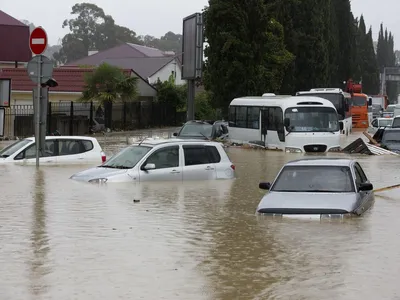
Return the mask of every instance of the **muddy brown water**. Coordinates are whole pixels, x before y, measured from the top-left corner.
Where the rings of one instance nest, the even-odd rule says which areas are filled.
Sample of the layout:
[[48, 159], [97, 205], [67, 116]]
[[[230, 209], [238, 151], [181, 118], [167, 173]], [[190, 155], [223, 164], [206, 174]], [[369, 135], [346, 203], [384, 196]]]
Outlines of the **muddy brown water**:
[[[254, 212], [263, 192], [258, 189], [258, 182], [272, 180], [283, 163], [303, 155], [230, 148], [228, 152], [237, 169], [238, 178], [230, 181], [179, 183], [121, 184], [98, 186], [71, 181], [67, 178], [74, 173], [91, 166], [60, 166], [42, 167], [37, 171], [34, 166], [22, 166], [0, 165], [0, 242], [0, 299], [59, 299], [152, 299], [297, 299], [400, 299], [400, 289], [397, 277], [400, 264], [400, 189], [379, 193], [385, 198], [377, 198], [373, 209], [363, 217], [342, 222], [332, 221], [278, 220], [255, 216]], [[376, 188], [400, 183], [398, 168], [400, 158], [393, 156], [358, 156], [360, 162]], [[350, 136], [342, 142], [347, 142], [356, 137]], [[134, 204], [133, 198], [141, 201]]]

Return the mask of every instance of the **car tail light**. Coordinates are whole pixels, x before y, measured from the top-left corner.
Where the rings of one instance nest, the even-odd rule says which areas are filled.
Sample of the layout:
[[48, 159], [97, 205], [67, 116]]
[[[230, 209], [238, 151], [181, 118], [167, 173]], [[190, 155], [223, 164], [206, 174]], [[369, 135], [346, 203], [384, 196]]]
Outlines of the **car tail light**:
[[235, 165], [232, 164], [230, 167], [235, 171]]
[[106, 162], [106, 155], [102, 150], [101, 155], [101, 157], [102, 163]]

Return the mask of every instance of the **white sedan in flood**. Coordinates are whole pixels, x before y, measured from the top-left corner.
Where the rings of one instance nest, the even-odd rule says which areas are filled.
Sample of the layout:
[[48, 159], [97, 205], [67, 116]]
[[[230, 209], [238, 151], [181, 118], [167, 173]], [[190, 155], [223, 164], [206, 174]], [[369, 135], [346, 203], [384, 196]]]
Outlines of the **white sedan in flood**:
[[[92, 162], [99, 163], [106, 161], [106, 157], [99, 144], [97, 139], [91, 137], [77, 136], [46, 136], [45, 146], [40, 156], [39, 161], [42, 164], [83, 164]], [[0, 164], [7, 163], [14, 163], [31, 164], [36, 162], [36, 150], [35, 137], [22, 139], [1, 150], [0, 153]]]

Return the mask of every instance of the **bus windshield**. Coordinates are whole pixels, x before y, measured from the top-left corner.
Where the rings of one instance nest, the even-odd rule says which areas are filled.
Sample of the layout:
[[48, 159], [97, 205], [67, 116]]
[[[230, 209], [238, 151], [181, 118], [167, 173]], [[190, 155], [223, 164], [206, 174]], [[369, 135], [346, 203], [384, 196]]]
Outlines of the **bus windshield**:
[[337, 112], [333, 108], [329, 107], [318, 107], [315, 106], [311, 107], [291, 107], [285, 110], [285, 118], [288, 118], [290, 121], [290, 126], [285, 129], [289, 132], [336, 132], [340, 130]]
[[352, 106], [363, 106], [367, 107], [368, 103], [367, 98], [362, 96], [354, 96], [351, 98], [351, 102]]
[[334, 93], [308, 93], [304, 95], [310, 96], [314, 96], [322, 98], [327, 100], [331, 102], [335, 107], [339, 116], [339, 118], [341, 121], [344, 117], [344, 108], [345, 110], [344, 103], [344, 97], [342, 94]]

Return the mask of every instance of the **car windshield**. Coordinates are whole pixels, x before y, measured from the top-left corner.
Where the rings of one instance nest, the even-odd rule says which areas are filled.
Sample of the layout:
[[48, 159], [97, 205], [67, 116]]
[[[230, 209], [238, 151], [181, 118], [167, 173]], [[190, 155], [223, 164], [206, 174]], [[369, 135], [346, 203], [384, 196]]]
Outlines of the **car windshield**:
[[179, 134], [181, 136], [202, 136], [211, 137], [212, 133], [212, 128], [214, 127], [210, 124], [186, 124], [188, 125], [184, 125]]
[[278, 192], [326, 192], [343, 193], [354, 192], [354, 185], [352, 179], [350, 168], [343, 166], [285, 166], [272, 187], [271, 191]]
[[[391, 119], [380, 119], [379, 122], [379, 126], [382, 127], [391, 126], [392, 124], [392, 122], [395, 122]], [[399, 128], [400, 126], [400, 118], [398, 122]]]
[[389, 105], [386, 110], [386, 112], [394, 112], [395, 106], [391, 106]]
[[367, 106], [368, 102], [366, 97], [360, 96], [353, 96], [351, 99], [352, 106]]
[[285, 118], [290, 118], [290, 126], [286, 128], [288, 132], [334, 132], [339, 131], [339, 126], [338, 117], [337, 113], [335, 109], [331, 107], [318, 107], [293, 107], [286, 109], [285, 114]]
[[21, 140], [14, 143], [0, 151], [0, 157], [4, 158], [9, 157], [9, 156], [14, 154], [17, 150], [18, 151], [28, 144], [32, 142], [32, 141], [28, 139], [23, 139], [25, 140]]
[[394, 118], [392, 122], [392, 128], [400, 128], [400, 118]]
[[385, 130], [383, 134], [383, 135], [381, 143], [384, 144], [387, 142], [392, 143], [400, 143], [400, 130]]
[[153, 148], [145, 146], [129, 146], [110, 158], [109, 160], [104, 163], [101, 167], [111, 168], [126, 169], [130, 169], [136, 166], [136, 164]]

